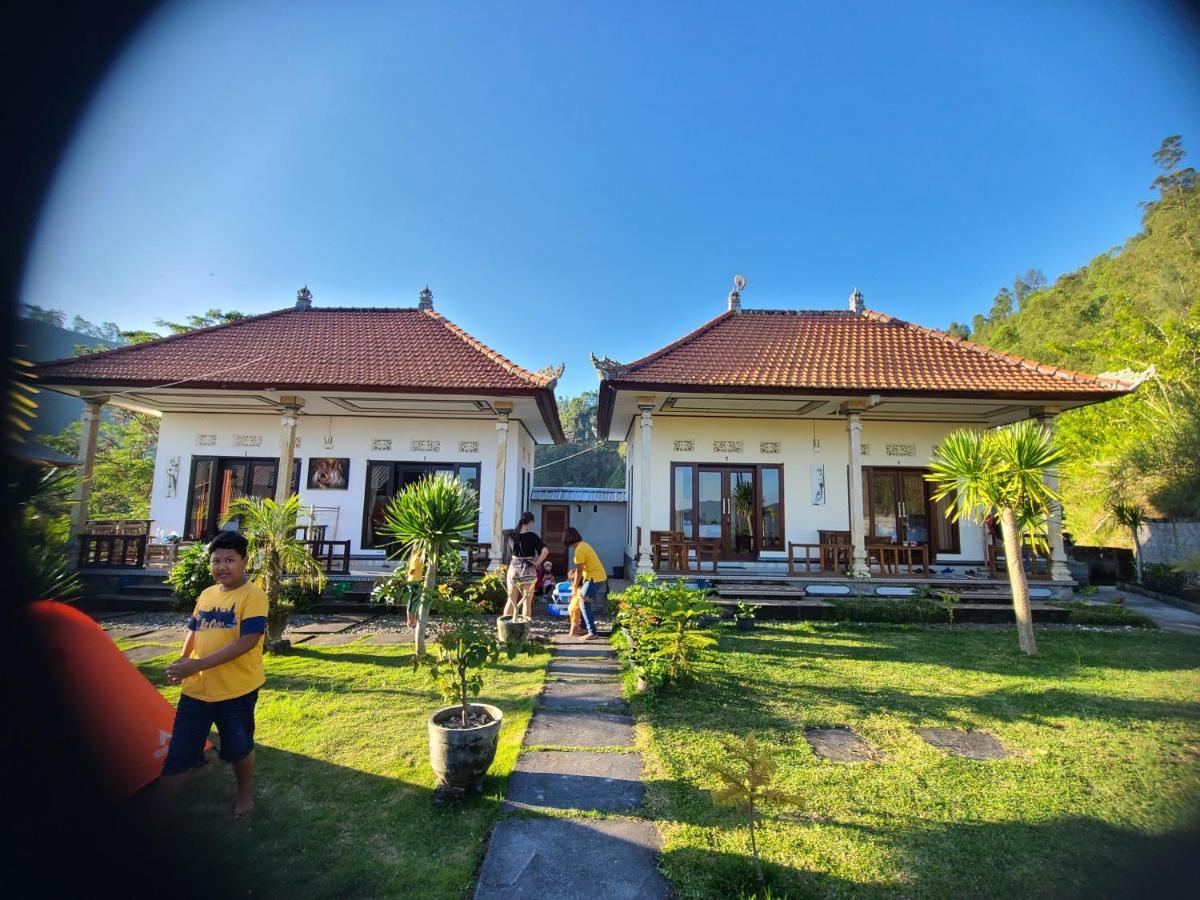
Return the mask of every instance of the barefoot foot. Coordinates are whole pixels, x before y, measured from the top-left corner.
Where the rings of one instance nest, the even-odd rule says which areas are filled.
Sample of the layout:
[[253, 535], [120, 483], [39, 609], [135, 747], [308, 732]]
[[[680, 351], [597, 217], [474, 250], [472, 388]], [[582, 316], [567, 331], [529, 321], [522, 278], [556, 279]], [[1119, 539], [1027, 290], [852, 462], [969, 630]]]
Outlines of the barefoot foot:
[[244, 817], [252, 815], [255, 810], [255, 801], [253, 795], [244, 796], [238, 795], [235, 800], [234, 813], [235, 817]]

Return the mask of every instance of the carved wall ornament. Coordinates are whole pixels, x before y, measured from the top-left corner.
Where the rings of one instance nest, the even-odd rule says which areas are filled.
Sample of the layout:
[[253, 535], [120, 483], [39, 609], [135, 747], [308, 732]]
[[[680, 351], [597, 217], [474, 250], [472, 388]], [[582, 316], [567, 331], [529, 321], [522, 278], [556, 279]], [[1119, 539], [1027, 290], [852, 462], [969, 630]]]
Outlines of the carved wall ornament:
[[440, 452], [441, 446], [441, 441], [433, 439], [414, 439], [410, 441], [410, 451], [415, 452]]
[[233, 438], [233, 446], [237, 447], [254, 448], [263, 446], [263, 435], [259, 434], [235, 434]]
[[166, 491], [166, 497], [170, 498], [174, 498], [177, 494], [179, 473], [181, 460], [181, 456], [173, 456], [169, 458], [166, 474], [167, 478]]
[[860, 443], [860, 455], [866, 456], [870, 455], [871, 449], [870, 443]]
[[215, 434], [197, 434], [195, 442], [196, 446], [209, 447], [217, 445], [217, 438]]
[[762, 441], [759, 445], [759, 451], [763, 454], [779, 454], [781, 451], [781, 441]]
[[712, 446], [714, 453], [740, 453], [744, 452], [744, 441], [740, 440], [714, 440]]
[[917, 454], [915, 444], [901, 443], [888, 443], [886, 446], [886, 455], [894, 457], [915, 457]]
[[695, 441], [691, 439], [681, 439], [673, 441], [673, 448], [675, 452], [694, 452], [695, 448]]
[[458, 453], [471, 454], [478, 453], [480, 449], [480, 442], [476, 440], [474, 441], [458, 441]]
[[334, 443], [334, 438], [332, 434], [327, 434], [322, 437], [323, 445], [324, 449], [328, 451], [333, 449]]
[[302, 445], [302, 439], [298, 434], [294, 439], [294, 446], [296, 449], [300, 449]]
[[393, 443], [392, 439], [374, 438], [372, 441], [372, 451], [391, 451], [393, 448]]

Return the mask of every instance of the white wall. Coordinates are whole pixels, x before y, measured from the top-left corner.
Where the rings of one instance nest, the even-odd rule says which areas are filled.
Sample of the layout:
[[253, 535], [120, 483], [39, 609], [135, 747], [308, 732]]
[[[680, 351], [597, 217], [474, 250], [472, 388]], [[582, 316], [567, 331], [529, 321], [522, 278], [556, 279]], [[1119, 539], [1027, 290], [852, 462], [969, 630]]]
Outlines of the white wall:
[[[693, 418], [655, 415], [652, 431], [651, 470], [651, 519], [645, 531], [670, 529], [671, 463], [712, 464], [783, 464], [785, 542], [816, 543], [819, 529], [848, 530], [848, 439], [844, 419], [830, 417], [830, 421], [796, 420]], [[876, 467], [926, 467], [935, 445], [959, 424], [876, 422], [863, 420], [861, 440], [870, 450], [861, 456], [860, 465]], [[636, 420], [626, 447], [636, 472], [629, 487], [634, 526], [641, 524], [641, 426]], [[984, 559], [982, 527], [965, 522], [959, 522], [961, 554], [938, 554], [943, 561]], [[818, 507], [811, 503], [810, 466], [816, 462], [825, 466], [826, 503]], [[713, 450], [713, 441], [742, 441], [742, 453], [718, 453]], [[915, 445], [915, 456], [892, 456], [887, 454], [887, 444]], [[693, 452], [674, 450], [675, 440], [694, 442]], [[779, 442], [779, 453], [764, 453], [759, 445], [765, 442]], [[787, 555], [783, 552], [763, 552], [763, 558]]]
[[578, 530], [585, 541], [593, 547], [610, 576], [614, 567], [624, 565], [627, 503], [623, 502], [595, 502], [533, 501], [532, 510], [535, 516], [534, 529], [542, 535], [542, 511], [544, 506], [570, 506], [569, 524]]
[[[493, 420], [409, 419], [375, 417], [333, 417], [301, 415], [297, 427], [300, 445], [295, 454], [301, 460], [300, 497], [302, 504], [339, 507], [338, 533], [328, 532], [328, 539], [350, 540], [352, 553], [361, 553], [362, 522], [366, 492], [367, 460], [479, 464], [481, 507], [479, 541], [491, 541], [497, 432]], [[152, 528], [183, 533], [192, 456], [279, 458], [282, 428], [279, 416], [164, 413], [161, 422], [151, 504]], [[510, 425], [506, 465], [504, 523], [517, 521], [519, 499], [521, 446], [528, 445], [531, 460], [533, 441], [515, 418]], [[343, 457], [351, 459], [347, 490], [307, 490], [309, 459], [313, 457]], [[169, 460], [180, 456], [177, 496], [166, 497]], [[235, 446], [236, 435], [261, 436], [261, 446]], [[438, 450], [412, 451], [410, 441], [440, 441]], [[199, 446], [198, 435], [215, 435], [215, 445]], [[391, 450], [372, 449], [374, 440], [391, 440]], [[460, 442], [478, 442], [478, 450], [460, 449]]]

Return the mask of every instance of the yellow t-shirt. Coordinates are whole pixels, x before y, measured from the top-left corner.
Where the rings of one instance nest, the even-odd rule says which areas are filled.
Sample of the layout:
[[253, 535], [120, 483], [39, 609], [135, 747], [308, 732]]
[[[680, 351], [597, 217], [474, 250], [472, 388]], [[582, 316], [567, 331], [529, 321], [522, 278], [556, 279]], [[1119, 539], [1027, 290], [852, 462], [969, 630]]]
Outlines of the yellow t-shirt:
[[[248, 580], [243, 586], [224, 593], [219, 585], [210, 586], [200, 596], [187, 627], [195, 634], [191, 656], [194, 660], [203, 658], [221, 649], [246, 634], [265, 634], [268, 599], [260, 587]], [[265, 680], [261, 638], [251, 650], [215, 668], [199, 672], [183, 680], [182, 693], [197, 700], [214, 702], [242, 696], [262, 686]]]
[[582, 567], [584, 579], [596, 582], [605, 582], [607, 577], [605, 568], [593, 548], [587, 542], [581, 541], [574, 546], [574, 562], [577, 567]]
[[420, 581], [423, 579], [424, 567], [423, 560], [420, 555], [414, 552], [409, 559], [406, 576], [409, 582]]

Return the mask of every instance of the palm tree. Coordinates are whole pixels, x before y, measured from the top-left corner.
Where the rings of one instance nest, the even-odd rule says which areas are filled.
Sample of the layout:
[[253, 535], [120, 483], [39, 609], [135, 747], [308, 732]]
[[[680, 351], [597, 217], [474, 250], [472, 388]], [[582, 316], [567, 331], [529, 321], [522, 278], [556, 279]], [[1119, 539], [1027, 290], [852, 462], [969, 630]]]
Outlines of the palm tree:
[[1139, 531], [1146, 518], [1145, 509], [1135, 502], [1113, 499], [1106, 505], [1105, 518], [1110, 526], [1119, 526], [1129, 529], [1132, 535], [1137, 580], [1140, 584], [1143, 579], [1143, 566]]
[[280, 590], [284, 576], [295, 576], [301, 583], [322, 588], [325, 583], [325, 576], [320, 566], [311, 554], [307, 544], [297, 538], [299, 499], [294, 494], [281, 504], [269, 498], [241, 497], [231, 502], [222, 525], [238, 517], [241, 531], [248, 541], [249, 570], [267, 595], [269, 603], [267, 644], [268, 650], [281, 639], [290, 610], [279, 602]]
[[984, 433], [969, 429], [959, 429], [946, 436], [934, 452], [927, 479], [936, 485], [933, 500], [952, 499], [946, 514], [954, 521], [962, 518], [979, 523], [991, 516], [1000, 521], [1021, 649], [1030, 656], [1037, 653], [1021, 546], [1028, 540], [1036, 546], [1046, 544], [1044, 524], [1059, 495], [1044, 482], [1044, 474], [1061, 460], [1062, 452], [1054, 447], [1051, 434], [1031, 419]]
[[478, 520], [478, 498], [471, 488], [452, 475], [442, 474], [420, 479], [395, 496], [385, 509], [381, 531], [399, 545], [402, 555], [418, 554], [424, 565], [425, 586], [418, 604], [418, 621], [415, 639], [415, 651], [417, 658], [424, 655], [429, 606], [436, 589], [438, 560], [446, 555], [459, 552], [469, 540]]

